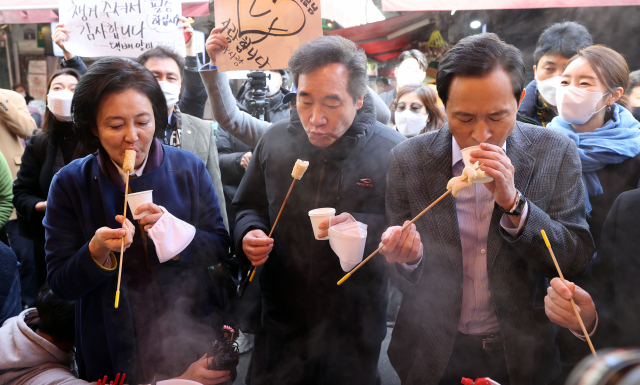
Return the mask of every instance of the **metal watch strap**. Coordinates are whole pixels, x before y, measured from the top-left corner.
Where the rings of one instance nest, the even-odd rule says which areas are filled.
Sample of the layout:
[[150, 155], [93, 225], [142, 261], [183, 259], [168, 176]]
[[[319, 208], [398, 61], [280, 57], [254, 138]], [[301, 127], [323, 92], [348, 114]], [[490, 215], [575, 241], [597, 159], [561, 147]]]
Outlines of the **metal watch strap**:
[[516, 189], [517, 194], [517, 198], [516, 202], [513, 207], [510, 211], [506, 210], [496, 203], [496, 205], [501, 213], [504, 214], [510, 215], [519, 216], [521, 215], [525, 205], [526, 201], [526, 200], [519, 190]]

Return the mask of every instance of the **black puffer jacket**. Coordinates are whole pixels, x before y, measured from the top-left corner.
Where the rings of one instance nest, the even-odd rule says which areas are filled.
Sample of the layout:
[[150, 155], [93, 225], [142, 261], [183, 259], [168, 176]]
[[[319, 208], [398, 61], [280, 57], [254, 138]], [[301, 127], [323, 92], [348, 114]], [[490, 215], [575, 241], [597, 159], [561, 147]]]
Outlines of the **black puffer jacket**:
[[341, 286], [335, 284], [345, 274], [328, 241], [315, 241], [308, 212], [319, 207], [334, 207], [337, 214], [348, 211], [359, 221], [368, 225], [368, 234], [364, 256], [375, 250], [386, 227], [385, 208], [386, 177], [389, 152], [405, 137], [377, 121], [371, 97], [367, 96], [352, 125], [342, 137], [328, 148], [315, 147], [310, 143], [296, 111], [292, 112], [291, 118], [276, 123], [266, 132], [256, 147], [251, 161], [233, 202], [237, 209], [235, 237], [237, 256], [242, 262], [249, 263], [242, 251], [242, 238], [251, 229], [261, 229], [268, 234], [292, 181], [291, 172], [297, 159], [307, 160], [310, 164], [302, 179], [296, 182], [274, 232], [275, 246], [259, 277], [262, 290], [263, 321], [268, 343], [268, 372], [275, 383], [307, 383], [368, 384], [375, 383], [375, 374], [381, 343], [386, 333], [387, 275], [385, 258], [378, 254]]
[[231, 231], [235, 226], [235, 209], [230, 205], [233, 199], [240, 183], [245, 174], [245, 170], [241, 165], [241, 159], [247, 152], [251, 152], [254, 150], [231, 135], [220, 126], [217, 133], [216, 143], [218, 154], [221, 179], [223, 186], [224, 196], [229, 224]]

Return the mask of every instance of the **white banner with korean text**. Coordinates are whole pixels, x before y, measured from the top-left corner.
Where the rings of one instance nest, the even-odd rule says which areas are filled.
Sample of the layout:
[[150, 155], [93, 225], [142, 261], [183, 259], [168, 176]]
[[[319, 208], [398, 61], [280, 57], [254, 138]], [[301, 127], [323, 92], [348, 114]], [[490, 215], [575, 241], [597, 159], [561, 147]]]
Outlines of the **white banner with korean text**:
[[185, 48], [183, 31], [179, 26], [179, 19], [182, 9], [181, 0], [59, 0], [59, 21], [72, 30], [64, 47], [69, 51], [79, 56], [90, 57], [117, 56], [136, 57], [146, 50], [162, 45], [172, 49], [180, 55], [185, 57]]

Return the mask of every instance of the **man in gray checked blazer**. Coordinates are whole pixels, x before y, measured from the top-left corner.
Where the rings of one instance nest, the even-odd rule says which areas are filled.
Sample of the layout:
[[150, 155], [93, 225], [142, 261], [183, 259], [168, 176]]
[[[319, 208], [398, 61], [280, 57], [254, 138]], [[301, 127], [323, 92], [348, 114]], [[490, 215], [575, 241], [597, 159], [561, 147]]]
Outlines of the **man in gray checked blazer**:
[[[382, 236], [383, 250], [398, 285], [404, 295], [388, 352], [390, 360], [404, 384], [459, 384], [461, 377], [490, 377], [502, 384], [548, 384], [560, 373], [560, 365], [555, 339], [556, 327], [545, 316], [544, 300], [550, 279], [558, 274], [539, 231], [545, 229], [565, 277], [576, 277], [584, 272], [594, 253], [594, 246], [585, 218], [585, 201], [579, 157], [574, 143], [564, 136], [544, 128], [515, 122], [519, 102], [524, 95], [525, 68], [521, 52], [491, 33], [463, 38], [440, 62], [437, 77], [438, 94], [447, 108], [448, 124], [438, 131], [420, 135], [398, 145], [390, 153], [386, 201], [387, 220], [391, 226]], [[402, 233], [400, 227], [443, 194], [451, 177], [462, 174], [461, 149], [480, 144], [482, 149], [471, 152], [471, 162], [480, 161], [483, 171], [495, 181], [485, 184], [474, 184], [460, 191], [457, 199], [449, 195]]]

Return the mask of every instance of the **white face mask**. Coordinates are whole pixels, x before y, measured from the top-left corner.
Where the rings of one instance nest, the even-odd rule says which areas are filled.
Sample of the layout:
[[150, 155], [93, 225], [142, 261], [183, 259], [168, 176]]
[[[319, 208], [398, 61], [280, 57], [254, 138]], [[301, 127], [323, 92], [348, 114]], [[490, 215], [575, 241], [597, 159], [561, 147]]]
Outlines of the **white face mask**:
[[270, 96], [276, 94], [279, 90], [281, 86], [282, 82], [282, 76], [278, 73], [274, 72], [270, 72], [266, 74], [271, 76], [270, 77], [266, 79], [266, 94]]
[[63, 121], [72, 121], [71, 111], [71, 107], [73, 95], [73, 92], [65, 89], [60, 91], [52, 91], [47, 95], [48, 107], [55, 117]]
[[547, 103], [553, 106], [556, 106], [556, 92], [560, 85], [561, 76], [557, 76], [541, 81], [537, 81], [537, 87], [540, 94]]
[[178, 102], [181, 88], [181, 86], [177, 84], [166, 82], [168, 81], [158, 81], [159, 84], [164, 93], [167, 104], [167, 108], [170, 109]]
[[600, 100], [606, 95], [601, 92], [592, 92], [573, 86], [568, 86], [564, 87], [558, 87], [556, 95], [556, 100], [559, 114], [564, 121], [570, 124], [584, 124], [594, 115], [606, 107], [606, 105], [596, 111], [596, 107]]
[[407, 137], [412, 137], [417, 135], [420, 131], [426, 127], [427, 120], [428, 118], [428, 114], [426, 115], [408, 110], [402, 111], [396, 111], [394, 117], [395, 117], [396, 127], [400, 133]]

